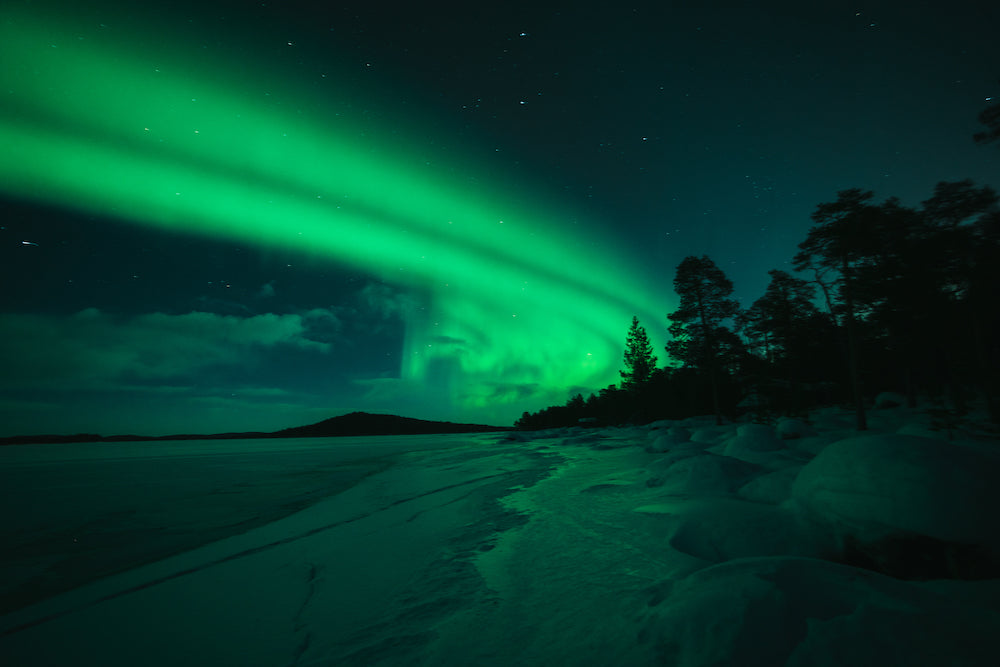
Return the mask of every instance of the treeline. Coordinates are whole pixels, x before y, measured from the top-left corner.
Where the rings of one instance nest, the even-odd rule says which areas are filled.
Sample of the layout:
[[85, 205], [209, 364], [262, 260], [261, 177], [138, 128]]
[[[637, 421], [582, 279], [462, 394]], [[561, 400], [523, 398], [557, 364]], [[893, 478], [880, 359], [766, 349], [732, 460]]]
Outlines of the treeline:
[[781, 415], [806, 416], [813, 406], [835, 403], [853, 404], [859, 431], [866, 428], [865, 408], [880, 391], [902, 392], [913, 405], [919, 396], [935, 399], [953, 413], [963, 414], [972, 398], [983, 399], [993, 422], [1000, 423], [1000, 307], [1000, 213], [996, 191], [964, 181], [938, 183], [932, 196], [916, 208], [904, 207], [896, 197], [876, 204], [873, 192], [854, 189], [839, 192], [836, 201], [820, 204], [811, 216], [813, 224], [792, 261], [795, 273], [772, 269], [765, 293], [745, 310], [732, 298], [733, 284], [708, 256], [684, 258], [673, 279], [680, 305], [667, 315], [672, 338], [665, 347], [672, 363], [659, 368], [644, 329], [635, 317], [626, 337], [622, 381], [585, 398], [578, 394], [566, 404], [523, 415], [515, 426], [526, 430], [572, 425], [585, 421], [609, 424], [714, 414], [719, 421], [750, 412], [762, 421]]

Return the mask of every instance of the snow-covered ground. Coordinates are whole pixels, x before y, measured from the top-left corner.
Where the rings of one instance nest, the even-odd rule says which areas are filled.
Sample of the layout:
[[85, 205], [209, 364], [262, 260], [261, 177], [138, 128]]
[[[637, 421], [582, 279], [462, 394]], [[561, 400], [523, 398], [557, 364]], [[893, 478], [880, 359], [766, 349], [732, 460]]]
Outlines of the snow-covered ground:
[[[217, 516], [220, 494], [192, 497], [173, 513], [177, 525], [200, 526], [200, 546], [80, 585], [0, 617], [0, 664], [201, 665], [804, 665], [995, 665], [1000, 654], [1000, 442], [967, 425], [949, 434], [930, 429], [927, 414], [898, 407], [873, 411], [868, 433], [852, 432], [849, 413], [836, 409], [816, 411], [807, 424], [786, 419], [773, 426], [738, 424], [718, 426], [705, 417], [640, 427], [441, 437], [436, 446], [407, 447], [321, 466], [330, 476], [345, 466], [364, 466], [364, 473], [341, 479], [299, 511], [270, 516], [276, 498], [297, 488], [288, 474], [278, 486], [264, 473], [235, 483], [244, 495], [236, 514], [248, 512], [258, 492], [260, 521], [244, 532], [225, 531], [220, 521], [191, 521], [191, 512]], [[105, 510], [99, 525], [115, 521]]]

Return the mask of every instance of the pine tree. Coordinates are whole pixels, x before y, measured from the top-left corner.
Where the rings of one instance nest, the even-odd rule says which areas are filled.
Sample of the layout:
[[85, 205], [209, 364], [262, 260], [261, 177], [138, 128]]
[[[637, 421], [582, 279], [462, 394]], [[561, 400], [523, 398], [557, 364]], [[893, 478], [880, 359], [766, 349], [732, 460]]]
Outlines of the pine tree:
[[767, 332], [770, 345], [774, 347], [775, 358], [794, 359], [802, 340], [806, 337], [802, 324], [818, 313], [813, 303], [815, 296], [815, 289], [809, 282], [796, 278], [781, 270], [772, 270], [768, 272], [771, 279], [764, 296], [755, 301], [751, 309], [759, 312], [761, 321], [759, 327]]
[[811, 217], [814, 223], [805, 240], [799, 244], [800, 251], [793, 260], [797, 270], [816, 267], [836, 271], [839, 275], [838, 286], [847, 338], [847, 359], [856, 414], [857, 430], [867, 430], [867, 425], [858, 356], [857, 292], [860, 286], [858, 275], [865, 269], [865, 263], [881, 250], [872, 230], [877, 228], [882, 218], [880, 209], [870, 202], [875, 193], [855, 188], [838, 192], [837, 202], [819, 204]]
[[946, 387], [959, 410], [964, 410], [961, 384], [971, 382], [983, 394], [992, 418], [996, 420], [1000, 411], [992, 389], [997, 373], [997, 319], [998, 274], [997, 252], [998, 246], [997, 224], [1000, 220], [997, 192], [989, 187], [976, 187], [970, 179], [954, 182], [939, 182], [935, 187], [934, 196], [922, 203], [921, 214], [925, 224], [924, 237], [929, 252], [919, 258], [919, 271], [931, 278], [930, 289], [922, 290], [916, 303], [926, 307], [935, 303], [933, 321], [938, 332], [931, 342], [943, 360]]
[[653, 348], [649, 341], [644, 327], [640, 326], [638, 318], [634, 316], [627, 335], [624, 359], [626, 370], [620, 371], [622, 379], [622, 389], [633, 390], [648, 381], [656, 367], [657, 357], [652, 353]]
[[[811, 330], [820, 314], [813, 303], [816, 291], [814, 285], [806, 281], [796, 278], [781, 270], [770, 270], [771, 280], [763, 296], [755, 301], [752, 306], [736, 318], [749, 338], [755, 336], [764, 342], [765, 359], [769, 362], [773, 379], [779, 381], [772, 385], [772, 405], [786, 411], [786, 414], [800, 414], [801, 404], [800, 381], [806, 377], [807, 368], [813, 356], [812, 342], [816, 336]], [[778, 389], [783, 384], [786, 389]]]
[[985, 144], [1000, 140], [1000, 104], [995, 103], [980, 112], [978, 119], [985, 127], [982, 131], [975, 133], [973, 137], [977, 143]]
[[736, 301], [728, 298], [733, 290], [733, 284], [708, 256], [687, 256], [678, 267], [674, 281], [674, 288], [680, 299], [679, 309], [667, 315], [672, 323], [669, 330], [673, 338], [667, 345], [667, 352], [686, 366], [706, 371], [711, 381], [713, 406], [718, 424], [722, 422], [717, 375], [727, 356], [732, 357], [739, 340], [722, 322], [738, 315], [739, 307]]

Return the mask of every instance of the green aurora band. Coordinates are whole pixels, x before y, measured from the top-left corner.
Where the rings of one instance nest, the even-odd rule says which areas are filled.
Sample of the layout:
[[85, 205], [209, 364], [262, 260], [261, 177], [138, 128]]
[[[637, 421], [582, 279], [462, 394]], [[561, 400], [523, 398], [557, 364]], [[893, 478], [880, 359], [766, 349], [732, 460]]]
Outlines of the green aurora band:
[[[534, 199], [516, 184], [484, 185], [474, 169], [452, 157], [444, 168], [420, 141], [408, 141], [395, 123], [374, 137], [288, 77], [247, 75], [273, 66], [194, 59], [190, 49], [149, 47], [166, 43], [161, 30], [100, 31], [77, 20], [45, 21], [7, 10], [0, 12], [0, 95], [0, 190], [16, 198], [55, 204], [162, 229], [296, 251], [361, 270], [414, 295], [417, 305], [404, 314], [406, 333], [400, 370], [401, 390], [432, 392], [444, 415], [510, 421], [522, 411], [565, 400], [570, 389], [595, 389], [617, 381], [628, 323], [634, 314], [655, 327], [670, 305], [664, 290], [651, 288], [612, 239], [592, 232], [595, 224], [573, 224], [574, 215]], [[420, 129], [404, 128], [415, 138]]]

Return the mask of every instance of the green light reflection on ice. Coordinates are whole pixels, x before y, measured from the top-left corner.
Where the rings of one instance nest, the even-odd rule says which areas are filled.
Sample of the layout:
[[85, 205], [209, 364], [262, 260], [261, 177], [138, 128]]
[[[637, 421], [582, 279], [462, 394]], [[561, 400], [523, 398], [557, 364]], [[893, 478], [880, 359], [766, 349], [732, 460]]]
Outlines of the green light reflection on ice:
[[81, 26], [7, 12], [0, 15], [0, 47], [5, 65], [0, 71], [0, 188], [12, 196], [60, 204], [166, 229], [295, 250], [334, 259], [424, 296], [421, 306], [406, 314], [406, 338], [397, 391], [432, 390], [437, 401], [463, 416], [508, 421], [522, 411], [565, 399], [569, 387], [597, 388], [618, 380], [625, 331], [634, 313], [649, 322], [657, 322], [670, 304], [635, 275], [614, 243], [564, 221], [572, 216], [527, 195], [516, 184], [481, 185], [458, 160], [437, 169], [394, 128], [386, 128], [382, 139], [363, 136], [361, 130], [285, 84], [274, 85], [275, 99], [261, 93], [268, 85], [248, 80], [244, 69], [194, 59], [183, 50], [159, 53], [100, 34], [81, 39]]

